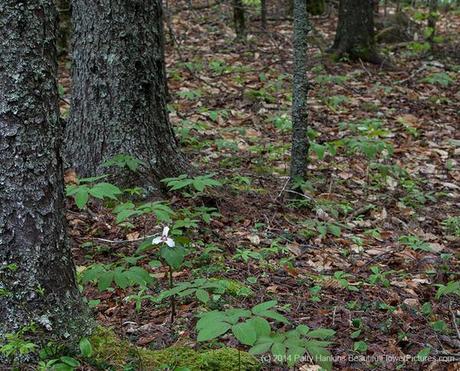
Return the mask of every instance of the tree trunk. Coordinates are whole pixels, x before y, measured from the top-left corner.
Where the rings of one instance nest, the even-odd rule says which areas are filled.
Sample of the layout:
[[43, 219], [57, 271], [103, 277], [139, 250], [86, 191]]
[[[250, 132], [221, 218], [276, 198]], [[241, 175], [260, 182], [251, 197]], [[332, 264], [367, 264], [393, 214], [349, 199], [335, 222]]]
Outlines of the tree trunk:
[[70, 0], [56, 0], [56, 3], [59, 14], [59, 26], [57, 46], [58, 46], [58, 55], [66, 55], [69, 50], [69, 40], [71, 31], [70, 8]]
[[429, 0], [429, 13], [427, 21], [427, 26], [430, 33], [427, 39], [427, 40], [431, 45], [433, 42], [436, 31], [437, 12], [438, 8], [438, 0]]
[[236, 39], [239, 41], [245, 42], [247, 34], [246, 33], [246, 28], [245, 11], [244, 6], [242, 0], [233, 0], [233, 17], [236, 36]]
[[307, 11], [312, 15], [320, 15], [324, 13], [325, 9], [325, 1], [323, 0], [308, 0], [307, 3]]
[[374, 37], [374, 25], [373, 4], [372, 0], [340, 0], [338, 22], [334, 43], [331, 50], [338, 57], [347, 56], [353, 60], [359, 59], [373, 63], [383, 63], [377, 52]]
[[157, 179], [177, 176], [187, 172], [187, 163], [180, 151], [169, 121], [166, 104], [163, 26], [161, 0], [112, 1], [108, 0], [74, 0], [72, 9], [73, 33], [73, 90], [69, 122], [66, 132], [66, 161], [82, 176], [89, 176], [108, 170], [100, 166], [107, 160], [119, 154], [126, 154], [142, 160], [147, 166], [147, 172]]
[[[62, 162], [60, 158], [61, 128], [58, 105], [56, 37], [57, 31], [57, 13], [53, 0], [1, 0], [0, 5], [0, 227], [0, 343], [4, 343], [5, 334], [16, 332], [28, 325], [35, 324], [37, 330], [24, 336], [39, 346], [51, 341], [64, 345], [73, 344], [90, 331], [92, 324], [76, 285], [74, 268], [70, 250], [66, 242], [63, 209], [63, 183]], [[15, 361], [26, 361], [33, 358], [33, 353], [16, 357]], [[0, 352], [0, 365], [13, 361]]]
[[260, 7], [261, 5], [261, 22], [262, 28], [264, 31], [267, 30], [267, 7], [266, 0], [261, 0]]
[[308, 155], [309, 143], [307, 134], [308, 122], [307, 97], [308, 91], [307, 68], [307, 36], [309, 31], [307, 7], [307, 0], [294, 0], [294, 7], [293, 11], [294, 19], [294, 32], [293, 37], [294, 59], [293, 86], [292, 125], [293, 125], [292, 140], [291, 163], [291, 187], [295, 190], [299, 191], [295, 185], [298, 179], [302, 180], [306, 179], [307, 173]]

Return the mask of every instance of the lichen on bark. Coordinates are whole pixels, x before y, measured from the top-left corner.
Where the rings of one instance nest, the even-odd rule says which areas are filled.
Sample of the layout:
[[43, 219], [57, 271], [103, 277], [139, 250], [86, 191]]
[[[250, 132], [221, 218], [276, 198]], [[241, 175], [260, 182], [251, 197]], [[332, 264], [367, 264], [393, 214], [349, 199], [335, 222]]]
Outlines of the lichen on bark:
[[66, 128], [66, 165], [75, 168], [80, 176], [91, 176], [108, 171], [102, 166], [104, 162], [120, 154], [130, 155], [143, 161], [146, 165], [146, 172], [153, 178], [173, 177], [190, 171], [190, 167], [181, 153], [168, 117], [166, 99], [162, 13], [161, 0], [142, 0], [113, 2], [109, 0], [74, 0], [72, 4], [73, 42], [72, 41], [73, 59], [72, 74], [73, 88], [70, 115]]
[[[37, 324], [37, 331], [28, 335], [31, 341], [39, 346], [49, 341], [72, 344], [91, 330], [92, 324], [77, 288], [73, 263], [65, 232], [63, 209], [62, 163], [60, 158], [61, 128], [59, 121], [56, 48], [57, 14], [53, 0], [2, 0], [0, 4], [0, 161], [0, 299], [0, 343], [4, 342], [6, 333], [13, 333], [32, 323]], [[0, 354], [0, 365], [10, 361]]]

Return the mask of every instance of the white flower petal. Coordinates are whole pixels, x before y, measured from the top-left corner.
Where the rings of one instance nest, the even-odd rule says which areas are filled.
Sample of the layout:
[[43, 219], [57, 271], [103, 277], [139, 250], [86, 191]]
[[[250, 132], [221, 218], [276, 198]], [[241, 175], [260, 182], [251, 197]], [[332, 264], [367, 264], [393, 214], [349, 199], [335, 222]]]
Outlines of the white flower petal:
[[152, 245], [156, 245], [162, 242], [162, 237], [160, 236], [155, 238], [154, 238], [151, 243]]
[[167, 226], [166, 225], [163, 229], [162, 235], [163, 237], [167, 237], [169, 233], [169, 227]]
[[170, 239], [172, 238], [167, 238], [165, 242], [165, 243], [171, 248], [175, 247], [175, 243], [174, 240]]

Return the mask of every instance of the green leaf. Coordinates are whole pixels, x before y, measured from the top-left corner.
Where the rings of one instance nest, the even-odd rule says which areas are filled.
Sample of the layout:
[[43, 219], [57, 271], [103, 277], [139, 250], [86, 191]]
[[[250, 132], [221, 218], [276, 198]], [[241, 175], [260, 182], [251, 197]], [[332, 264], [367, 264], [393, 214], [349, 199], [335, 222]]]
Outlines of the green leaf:
[[332, 355], [327, 349], [320, 345], [320, 343], [313, 340], [305, 342], [305, 346], [313, 361], [314, 362], [326, 370], [332, 370]]
[[330, 338], [331, 337], [335, 335], [335, 331], [330, 329], [319, 328], [314, 330], [313, 330], [308, 333], [307, 336], [311, 338], [324, 339]]
[[84, 357], [91, 357], [93, 350], [92, 346], [89, 340], [85, 337], [80, 340], [79, 345], [81, 353]]
[[274, 342], [271, 348], [271, 349], [272, 354], [274, 355], [276, 359], [281, 361], [286, 359], [286, 346], [282, 343], [278, 342]]
[[354, 343], [354, 345], [353, 349], [358, 352], [366, 352], [368, 350], [368, 346], [366, 342], [362, 341], [358, 341]]
[[429, 355], [431, 351], [431, 349], [430, 347], [426, 347], [424, 348], [418, 352], [417, 356], [417, 360], [420, 362], [424, 362], [427, 358]]
[[198, 334], [197, 340], [200, 342], [206, 341], [217, 338], [227, 332], [231, 327], [231, 325], [227, 323], [223, 322], [213, 321], [215, 322], [208, 322], [208, 326], [204, 328], [201, 329]]
[[207, 327], [214, 322], [227, 320], [226, 319], [226, 317], [225, 313], [218, 311], [210, 311], [212, 312], [207, 312], [203, 314], [202, 314], [200, 319], [197, 323], [195, 328], [199, 331]]
[[288, 319], [282, 315], [277, 312], [269, 310], [265, 310], [265, 311], [258, 312], [257, 314], [263, 317], [270, 318], [283, 323], [288, 324], [290, 323]]
[[163, 246], [160, 250], [160, 254], [162, 258], [166, 261], [169, 266], [176, 270], [179, 268], [183, 261], [185, 256], [185, 249], [181, 246], [177, 245], [173, 248], [168, 247], [170, 246]]
[[60, 359], [60, 361], [72, 367], [76, 368], [76, 367], [80, 366], [80, 362], [77, 360], [71, 357], [65, 356], [61, 356]]
[[260, 312], [264, 311], [273, 307], [277, 305], [277, 301], [275, 300], [271, 300], [273, 301], [268, 301], [257, 305], [252, 308], [252, 313], [257, 314], [255, 315], [260, 314]]
[[258, 337], [265, 336], [269, 336], [271, 332], [271, 328], [270, 325], [266, 319], [259, 317], [255, 317], [253, 318], [248, 320], [247, 322], [249, 322], [253, 327], [257, 336]]
[[94, 197], [101, 199], [106, 198], [116, 199], [116, 196], [122, 194], [122, 191], [117, 187], [109, 183], [103, 182], [104, 183], [99, 183], [89, 189], [89, 193]]
[[256, 355], [268, 352], [270, 349], [272, 345], [272, 342], [265, 342], [263, 343], [257, 344], [253, 346], [253, 347], [249, 349], [249, 353], [253, 355]]
[[80, 187], [74, 196], [74, 199], [76, 204], [79, 209], [83, 209], [86, 204], [87, 203], [89, 198], [88, 189], [87, 187]]
[[104, 291], [111, 286], [114, 276], [114, 272], [112, 271], [108, 271], [103, 273], [98, 277], [98, 287], [99, 291]]
[[127, 276], [124, 271], [120, 270], [114, 272], [114, 280], [116, 284], [119, 288], [124, 289], [129, 285], [129, 280]]
[[289, 367], [292, 367], [301, 360], [307, 349], [301, 346], [289, 346], [287, 352], [287, 362]]
[[207, 303], [208, 303], [210, 299], [209, 294], [206, 290], [201, 289], [197, 289], [195, 293], [197, 299], [206, 304]]
[[250, 322], [246, 321], [246, 322], [236, 324], [236, 325], [232, 326], [232, 331], [234, 335], [241, 344], [248, 345], [253, 345], [256, 341], [256, 333], [254, 328]]

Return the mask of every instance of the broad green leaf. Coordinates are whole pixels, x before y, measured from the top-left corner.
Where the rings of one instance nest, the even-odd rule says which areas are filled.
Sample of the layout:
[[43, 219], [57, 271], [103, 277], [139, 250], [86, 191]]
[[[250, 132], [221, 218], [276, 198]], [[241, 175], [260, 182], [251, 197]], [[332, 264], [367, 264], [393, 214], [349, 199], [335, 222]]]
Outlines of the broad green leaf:
[[92, 346], [90, 342], [87, 338], [82, 338], [79, 343], [80, 350], [82, 355], [85, 357], [91, 357], [93, 350]]
[[260, 316], [273, 319], [279, 322], [286, 323], [284, 324], [288, 324], [290, 323], [288, 319], [282, 315], [277, 312], [269, 310], [264, 310], [266, 311], [261, 311], [257, 313]]
[[253, 327], [257, 336], [258, 337], [265, 336], [269, 336], [271, 332], [271, 328], [270, 325], [266, 319], [259, 317], [255, 317], [253, 318], [248, 320], [247, 322], [249, 322]]
[[281, 361], [282, 360], [284, 361], [286, 358], [286, 346], [282, 343], [276, 342], [272, 344], [271, 351], [273, 355], [274, 355], [276, 359]]
[[104, 291], [111, 286], [113, 279], [114, 275], [113, 271], [109, 271], [102, 273], [98, 278], [98, 287], [99, 291]]
[[268, 352], [270, 349], [272, 345], [272, 342], [264, 342], [266, 343], [262, 343], [254, 345], [253, 347], [249, 349], [249, 353], [255, 355], [256, 355]]
[[184, 259], [185, 255], [185, 251], [183, 247], [178, 245], [174, 246], [176, 247], [170, 248], [169, 246], [165, 246], [161, 247], [160, 252], [161, 257], [166, 261], [169, 266], [176, 270], [180, 267]]
[[76, 204], [79, 209], [83, 209], [86, 204], [87, 203], [89, 198], [88, 190], [86, 187], [82, 187], [75, 193], [74, 198]]
[[273, 307], [277, 305], [277, 301], [275, 300], [271, 300], [273, 301], [268, 301], [257, 305], [252, 308], [252, 313], [257, 314], [255, 315], [260, 314], [260, 312], [264, 311]]
[[199, 331], [197, 339], [200, 342], [206, 341], [217, 338], [227, 332], [231, 327], [231, 325], [225, 322], [221, 322], [216, 321], [212, 322], [208, 322], [208, 325], [200, 330]]
[[201, 289], [197, 289], [195, 293], [197, 299], [206, 304], [207, 303], [208, 303], [210, 299], [209, 294], [206, 290]]
[[246, 322], [236, 324], [236, 325], [232, 326], [232, 331], [234, 335], [241, 344], [248, 345], [253, 345], [256, 341], [257, 336], [254, 328], [250, 322], [246, 321]]
[[313, 330], [308, 333], [307, 336], [311, 338], [324, 339], [330, 338], [331, 337], [335, 335], [335, 331], [330, 329], [319, 328], [314, 330]]

